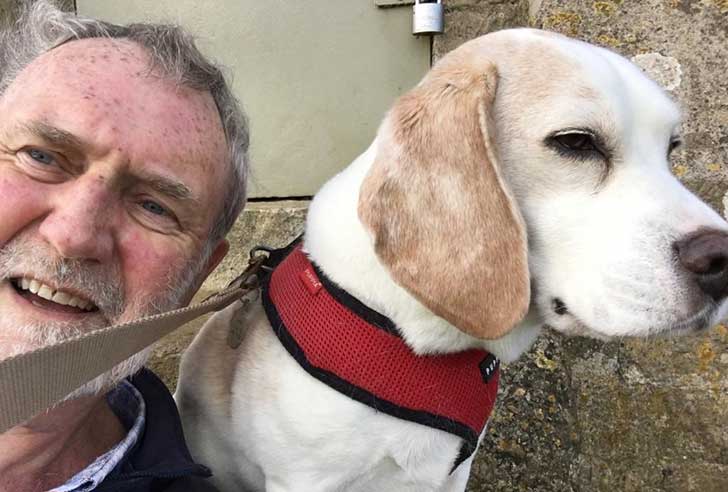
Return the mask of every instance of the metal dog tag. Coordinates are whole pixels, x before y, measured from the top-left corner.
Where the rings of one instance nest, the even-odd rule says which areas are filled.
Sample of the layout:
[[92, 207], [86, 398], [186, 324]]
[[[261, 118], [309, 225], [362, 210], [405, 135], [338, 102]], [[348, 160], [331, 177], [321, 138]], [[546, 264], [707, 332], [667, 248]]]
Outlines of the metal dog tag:
[[249, 293], [239, 301], [240, 305], [236, 310], [232, 316], [229, 325], [229, 330], [227, 338], [227, 344], [232, 349], [237, 349], [242, 342], [243, 337], [246, 330], [247, 320], [247, 316], [251, 306], [252, 302], [258, 298], [258, 290]]
[[441, 0], [435, 2], [427, 3], [421, 0], [415, 0], [413, 11], [413, 34], [417, 35], [426, 34], [442, 34], [444, 31], [444, 8]]

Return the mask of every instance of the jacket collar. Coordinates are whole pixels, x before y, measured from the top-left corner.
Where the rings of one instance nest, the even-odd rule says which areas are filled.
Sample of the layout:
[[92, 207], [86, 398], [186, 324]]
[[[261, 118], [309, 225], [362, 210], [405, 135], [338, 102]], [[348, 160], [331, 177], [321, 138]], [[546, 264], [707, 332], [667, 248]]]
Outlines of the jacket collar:
[[145, 368], [128, 380], [141, 393], [146, 405], [146, 421], [145, 426], [136, 443], [125, 458], [101, 485], [98, 490], [102, 490], [111, 485], [115, 491], [115, 485], [124, 482], [144, 483], [159, 479], [174, 479], [189, 476], [210, 477], [212, 472], [206, 467], [194, 462], [187, 447], [179, 415], [174, 401], [168, 389], [154, 373]]

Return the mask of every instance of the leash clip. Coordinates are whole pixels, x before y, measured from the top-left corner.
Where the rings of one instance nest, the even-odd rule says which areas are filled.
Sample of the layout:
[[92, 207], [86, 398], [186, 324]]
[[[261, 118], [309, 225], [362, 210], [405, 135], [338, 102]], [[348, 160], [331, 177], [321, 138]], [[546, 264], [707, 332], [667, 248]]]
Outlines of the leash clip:
[[258, 271], [271, 272], [273, 268], [265, 264], [269, 259], [271, 254], [276, 249], [267, 246], [259, 245], [252, 248], [249, 253], [248, 265], [245, 270], [228, 284], [228, 288], [239, 288], [247, 290], [251, 290], [255, 289], [259, 286]]
[[259, 281], [257, 275], [260, 270], [269, 270], [263, 265], [268, 259], [268, 254], [255, 254], [255, 256], [252, 251], [246, 268], [240, 275], [236, 277], [228, 284], [227, 289], [238, 288], [248, 291], [256, 289], [259, 285]]
[[222, 291], [214, 293], [203, 300], [206, 302], [231, 291], [238, 290], [242, 291], [240, 295], [244, 295], [256, 289], [260, 286], [259, 271], [269, 272], [273, 269], [265, 265], [269, 258], [270, 254], [274, 249], [262, 246], [257, 246], [251, 250], [248, 265], [242, 273], [230, 281], [226, 288]]
[[[268, 246], [259, 245], [254, 247], [250, 250], [249, 257], [249, 265], [262, 259], [266, 260], [270, 257], [271, 253], [276, 249]], [[259, 267], [264, 271], [269, 272], [273, 271], [273, 268], [263, 264]]]

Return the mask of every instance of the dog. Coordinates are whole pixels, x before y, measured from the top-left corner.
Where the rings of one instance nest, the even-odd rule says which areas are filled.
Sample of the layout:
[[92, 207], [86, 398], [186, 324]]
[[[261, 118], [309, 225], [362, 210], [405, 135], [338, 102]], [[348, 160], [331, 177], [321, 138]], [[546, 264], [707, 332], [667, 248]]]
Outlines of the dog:
[[[629, 61], [608, 50], [555, 34], [527, 28], [492, 33], [466, 43], [440, 59], [417, 86], [397, 100], [386, 116], [371, 147], [318, 191], [310, 206], [299, 261], [308, 258], [320, 277], [306, 280], [315, 293], [324, 279], [393, 323], [406, 348], [416, 357], [440, 357], [483, 349], [504, 362], [513, 361], [530, 346], [545, 324], [564, 334], [601, 338], [697, 333], [724, 318], [728, 307], [728, 226], [720, 216], [680, 184], [670, 171], [669, 155], [679, 144], [680, 111], [666, 94]], [[287, 349], [263, 304], [254, 301], [244, 308], [238, 303], [210, 318], [183, 357], [176, 397], [193, 455], [212, 467], [217, 485], [225, 491], [464, 491], [474, 455], [462, 456], [464, 439], [448, 431], [399, 418], [311, 375]], [[343, 337], [339, 353], [345, 359], [357, 351]], [[232, 326], [242, 327], [234, 349], [228, 344]]]

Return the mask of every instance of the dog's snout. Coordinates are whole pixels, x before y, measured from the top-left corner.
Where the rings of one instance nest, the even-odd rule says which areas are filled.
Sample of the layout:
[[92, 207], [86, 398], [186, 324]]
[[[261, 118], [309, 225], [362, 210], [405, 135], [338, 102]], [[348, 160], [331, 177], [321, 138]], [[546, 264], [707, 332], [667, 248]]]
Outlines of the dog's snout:
[[714, 230], [705, 230], [687, 237], [675, 243], [675, 248], [681, 265], [687, 270], [693, 274], [699, 287], [715, 301], [719, 301], [728, 296], [728, 232]]

